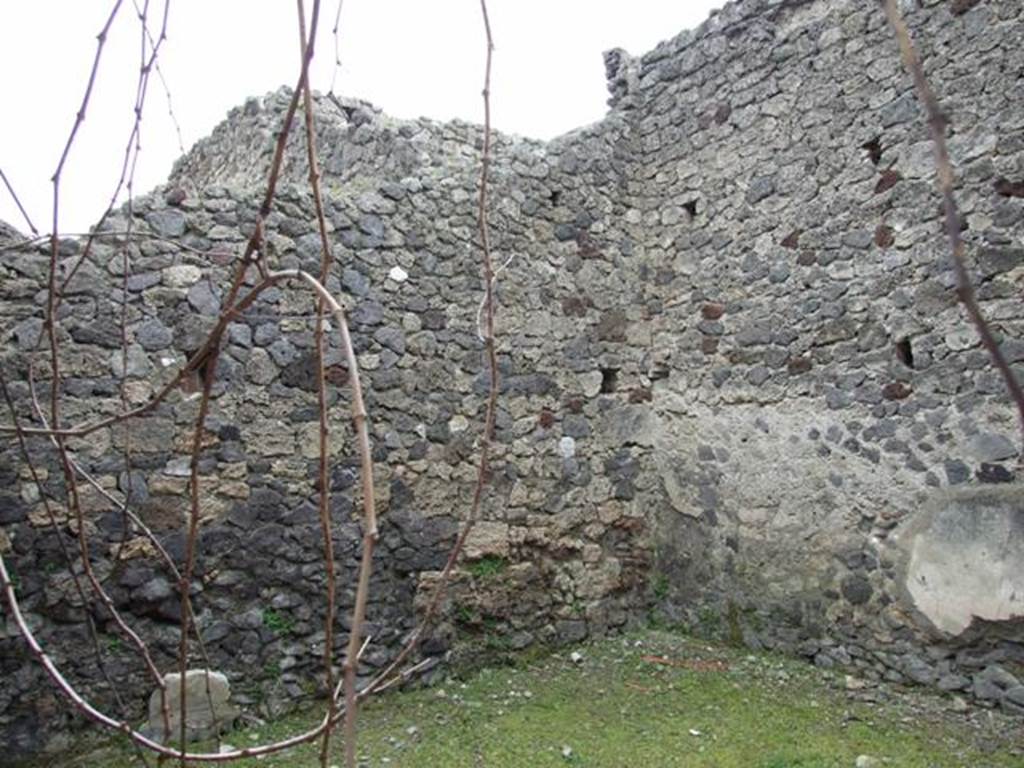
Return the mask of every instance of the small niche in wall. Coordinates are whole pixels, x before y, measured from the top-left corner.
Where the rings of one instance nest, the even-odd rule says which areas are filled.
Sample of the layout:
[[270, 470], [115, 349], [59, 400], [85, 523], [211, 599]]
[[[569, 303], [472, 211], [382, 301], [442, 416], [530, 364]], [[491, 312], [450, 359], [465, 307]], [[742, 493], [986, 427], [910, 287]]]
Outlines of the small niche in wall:
[[995, 189], [998, 195], [1003, 197], [1024, 198], [1024, 181], [1010, 181], [1004, 177], [999, 179], [995, 183]]
[[[940, 222], [941, 231], [946, 232], [946, 213], [944, 205], [940, 204], [937, 210], [938, 221]], [[962, 232], [967, 231], [970, 227], [967, 217], [963, 213], [958, 212], [958, 218], [959, 230]]]
[[549, 199], [553, 207], [554, 206], [558, 206], [560, 202], [561, 194], [560, 190], [552, 190], [549, 196]]
[[895, 342], [895, 353], [898, 360], [909, 368], [914, 369], [914, 360], [911, 339], [908, 337], [902, 337]]
[[692, 218], [698, 216], [698, 200], [690, 200], [682, 203], [682, 208], [686, 210]]
[[883, 150], [881, 143], [881, 137], [876, 137], [861, 145], [861, 148], [865, 150], [870, 161], [876, 166], [880, 164]]
[[616, 392], [619, 368], [601, 368], [602, 379], [600, 388], [600, 392], [604, 394], [610, 394]]

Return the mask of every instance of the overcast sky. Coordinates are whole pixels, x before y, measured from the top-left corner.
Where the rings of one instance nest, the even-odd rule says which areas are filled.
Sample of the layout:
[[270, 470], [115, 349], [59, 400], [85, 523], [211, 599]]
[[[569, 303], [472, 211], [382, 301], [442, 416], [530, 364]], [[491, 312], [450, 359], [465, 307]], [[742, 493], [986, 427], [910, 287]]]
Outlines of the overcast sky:
[[[601, 51], [620, 46], [637, 55], [703, 21], [720, 0], [489, 0], [495, 46], [492, 94], [494, 128], [538, 138], [551, 137], [602, 118], [607, 97]], [[341, 61], [335, 92], [365, 98], [394, 116], [482, 121], [481, 90], [485, 49], [479, 3], [475, 0], [343, 0], [340, 37]], [[85, 87], [99, 32], [113, 4], [112, 0], [7, 0], [0, 11], [0, 66], [5, 119], [0, 122], [0, 164], [42, 233], [50, 230], [52, 188], [49, 183]], [[232, 107], [297, 79], [299, 55], [294, 3], [287, 0], [171, 0], [167, 39], [159, 57], [186, 149], [209, 133]], [[104, 209], [115, 187], [133, 118], [132, 111], [140, 57], [140, 28], [132, 0], [124, 0], [105, 48], [93, 97], [62, 181], [61, 232], [84, 231]], [[135, 178], [136, 195], [162, 182], [181, 151], [161, 84], [154, 76], [150, 83], [142, 129], [142, 151]], [[334, 76], [334, 21], [338, 0], [324, 0], [312, 80], [314, 88], [327, 92]], [[0, 187], [0, 219], [28, 231], [5, 189]], [[157, 30], [164, 0], [150, 0], [152, 29]]]

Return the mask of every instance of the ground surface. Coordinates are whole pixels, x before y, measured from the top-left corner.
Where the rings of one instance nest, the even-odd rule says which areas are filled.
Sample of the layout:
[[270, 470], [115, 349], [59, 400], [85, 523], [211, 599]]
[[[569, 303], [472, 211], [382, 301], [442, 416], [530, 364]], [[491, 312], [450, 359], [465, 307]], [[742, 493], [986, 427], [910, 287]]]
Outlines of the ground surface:
[[[361, 712], [359, 742], [362, 765], [407, 768], [487, 768], [555, 766], [621, 768], [671, 766], [702, 768], [849, 768], [868, 766], [903, 768], [1024, 768], [1024, 721], [969, 707], [951, 698], [884, 687], [866, 687], [842, 674], [828, 674], [796, 661], [719, 647], [665, 632], [646, 632], [597, 642], [506, 667], [484, 669], [462, 681], [454, 680], [430, 689], [380, 696]], [[235, 746], [259, 743], [308, 727], [319, 716], [311, 712], [269, 725], [250, 722], [224, 739]], [[91, 768], [118, 768], [135, 764], [126, 748], [114, 745], [53, 763]], [[278, 768], [318, 765], [313, 746], [303, 746], [290, 753], [234, 764]], [[331, 763], [341, 766], [340, 750]]]

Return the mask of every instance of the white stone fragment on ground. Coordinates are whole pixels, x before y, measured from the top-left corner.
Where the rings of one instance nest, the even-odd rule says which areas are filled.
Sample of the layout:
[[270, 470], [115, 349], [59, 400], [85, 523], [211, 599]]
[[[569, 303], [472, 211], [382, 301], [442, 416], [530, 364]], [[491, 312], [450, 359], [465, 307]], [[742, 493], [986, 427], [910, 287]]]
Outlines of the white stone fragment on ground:
[[[229, 702], [230, 687], [226, 676], [219, 672], [196, 669], [187, 671], [185, 676], [186, 740], [190, 742], [211, 737], [218, 731], [227, 729], [238, 716], [238, 710]], [[181, 697], [180, 674], [172, 673], [164, 677], [166, 700], [169, 716], [170, 733], [166, 733], [159, 690], [155, 690], [150, 697], [148, 726], [151, 734], [162, 742], [176, 739], [180, 732]]]
[[691, 736], [698, 737], [702, 735], [702, 733], [700, 730], [691, 728], [688, 732]]
[[584, 658], [583, 655], [576, 651], [573, 651], [570, 655], [570, 659], [573, 663], [577, 664], [581, 664]]
[[859, 755], [855, 761], [855, 768], [881, 768], [882, 763], [879, 759], [866, 755]]
[[571, 759], [573, 755], [573, 751], [570, 745], [563, 745], [561, 752], [562, 757], [566, 759]]
[[394, 266], [389, 272], [389, 278], [394, 281], [400, 283], [405, 281], [408, 277], [408, 273], [400, 266]]

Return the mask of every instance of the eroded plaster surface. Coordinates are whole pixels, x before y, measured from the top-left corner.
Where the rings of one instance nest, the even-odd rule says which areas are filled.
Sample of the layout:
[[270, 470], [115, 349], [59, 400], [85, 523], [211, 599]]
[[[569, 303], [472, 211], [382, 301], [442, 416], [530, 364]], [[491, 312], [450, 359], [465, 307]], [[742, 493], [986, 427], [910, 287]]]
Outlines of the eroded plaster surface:
[[942, 633], [953, 636], [963, 633], [976, 618], [994, 622], [1011, 620], [1024, 616], [1024, 499], [1015, 487], [1005, 491], [987, 489], [978, 491], [966, 490], [940, 495], [918, 513], [895, 538], [907, 558], [904, 584], [915, 607]]

